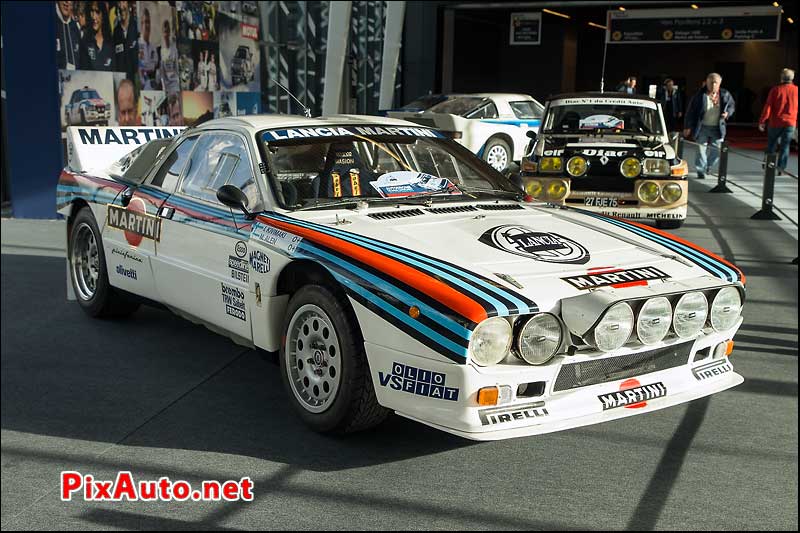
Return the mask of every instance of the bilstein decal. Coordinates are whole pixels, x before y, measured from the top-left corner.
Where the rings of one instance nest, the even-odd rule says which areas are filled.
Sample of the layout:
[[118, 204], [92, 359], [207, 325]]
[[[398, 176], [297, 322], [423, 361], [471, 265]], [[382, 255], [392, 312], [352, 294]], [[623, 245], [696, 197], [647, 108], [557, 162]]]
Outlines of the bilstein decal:
[[598, 273], [566, 277], [560, 278], [579, 290], [594, 289], [606, 286], [610, 286], [640, 281], [661, 280], [671, 277], [662, 271], [654, 267], [643, 267], [641, 268], [631, 269], [625, 270], [621, 269]]
[[130, 201], [127, 207], [108, 205], [108, 223], [111, 227], [125, 231], [125, 237], [128, 243], [133, 246], [139, 246], [143, 238], [147, 238], [156, 241], [160, 240], [161, 219], [153, 215], [147, 214], [145, 205], [143, 200], [139, 198], [135, 198]]
[[527, 227], [518, 225], [503, 225], [488, 230], [480, 237], [479, 241], [500, 250], [539, 261], [554, 263], [585, 264], [590, 260], [590, 255], [587, 249], [579, 243], [555, 233], [545, 232], [539, 232]]

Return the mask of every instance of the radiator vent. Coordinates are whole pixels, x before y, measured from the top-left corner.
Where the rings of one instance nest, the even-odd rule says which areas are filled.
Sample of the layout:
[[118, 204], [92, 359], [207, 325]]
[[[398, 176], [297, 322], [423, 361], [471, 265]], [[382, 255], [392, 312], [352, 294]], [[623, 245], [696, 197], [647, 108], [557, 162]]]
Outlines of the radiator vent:
[[371, 218], [378, 220], [397, 219], [402, 218], [406, 218], [425, 214], [419, 209], [407, 209], [405, 210], [397, 210], [380, 212], [376, 213], [372, 213], [368, 215]]
[[482, 210], [500, 211], [503, 210], [522, 210], [525, 208], [518, 204], [479, 204], [477, 207]]
[[466, 212], [477, 211], [477, 207], [470, 205], [463, 206], [443, 207], [433, 207], [425, 209], [430, 213], [437, 214], [448, 214], [453, 213]]

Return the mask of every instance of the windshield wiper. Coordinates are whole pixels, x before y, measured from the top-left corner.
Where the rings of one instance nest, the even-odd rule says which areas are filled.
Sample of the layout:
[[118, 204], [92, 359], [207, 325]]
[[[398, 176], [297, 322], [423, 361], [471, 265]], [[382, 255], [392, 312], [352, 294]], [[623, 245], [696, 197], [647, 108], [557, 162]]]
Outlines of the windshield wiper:
[[355, 197], [337, 200], [321, 202], [317, 199], [312, 203], [295, 209], [295, 211], [300, 211], [317, 209], [321, 209], [346, 205], [356, 205], [361, 202], [369, 200], [365, 198]]

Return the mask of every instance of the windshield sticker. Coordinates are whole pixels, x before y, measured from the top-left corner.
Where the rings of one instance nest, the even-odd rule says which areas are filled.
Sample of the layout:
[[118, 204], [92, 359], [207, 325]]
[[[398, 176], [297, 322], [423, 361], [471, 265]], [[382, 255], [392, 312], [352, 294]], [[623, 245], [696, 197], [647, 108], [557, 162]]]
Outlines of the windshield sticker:
[[480, 242], [500, 250], [539, 261], [554, 263], [585, 264], [590, 260], [590, 255], [587, 249], [579, 243], [555, 233], [540, 232], [524, 226], [516, 225], [502, 225], [488, 230], [479, 238]]
[[369, 182], [372, 186], [383, 198], [404, 197], [419, 195], [450, 194], [461, 194], [461, 192], [449, 179], [437, 177], [429, 174], [410, 171], [397, 171], [384, 174], [375, 181]]
[[388, 136], [405, 136], [435, 138], [445, 138], [442, 134], [437, 131], [425, 128], [413, 127], [367, 126], [357, 127], [325, 127], [282, 129], [272, 130], [264, 132], [263, 137], [265, 141], [285, 140], [309, 138], [355, 136], [373, 136], [377, 135]]
[[579, 129], [587, 129], [591, 130], [596, 129], [624, 129], [624, 121], [616, 117], [605, 114], [600, 114], [596, 115], [592, 115], [580, 120], [579, 125]]
[[652, 109], [656, 109], [656, 103], [652, 101], [641, 99], [634, 99], [607, 97], [583, 97], [579, 98], [566, 98], [551, 100], [550, 107], [560, 106], [579, 105], [612, 105], [636, 107], [643, 107]]

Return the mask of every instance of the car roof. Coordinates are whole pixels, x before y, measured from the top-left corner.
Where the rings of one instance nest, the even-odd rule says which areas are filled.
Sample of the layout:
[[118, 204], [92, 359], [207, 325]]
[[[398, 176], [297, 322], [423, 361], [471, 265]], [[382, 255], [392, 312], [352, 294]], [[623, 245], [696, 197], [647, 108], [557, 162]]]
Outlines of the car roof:
[[629, 99], [644, 100], [657, 103], [657, 100], [644, 95], [623, 93], [614, 91], [604, 92], [595, 91], [597, 92], [585, 92], [565, 93], [549, 96], [545, 101], [549, 101], [558, 99], [588, 97], [597, 98], [611, 98], [620, 99], [618, 98]]
[[490, 93], [452, 93], [445, 95], [449, 98], [466, 97], [471, 97], [490, 98], [495, 100], [514, 101], [524, 101], [535, 100], [532, 96], [526, 94], [508, 93]]
[[278, 114], [262, 114], [260, 115], [248, 115], [215, 119], [203, 123], [195, 128], [199, 130], [212, 129], [223, 129], [227, 127], [242, 127], [254, 130], [281, 128], [314, 127], [356, 125], [379, 125], [424, 128], [418, 124], [403, 120], [385, 117], [362, 115], [349, 115], [343, 114], [309, 118], [300, 115]]

